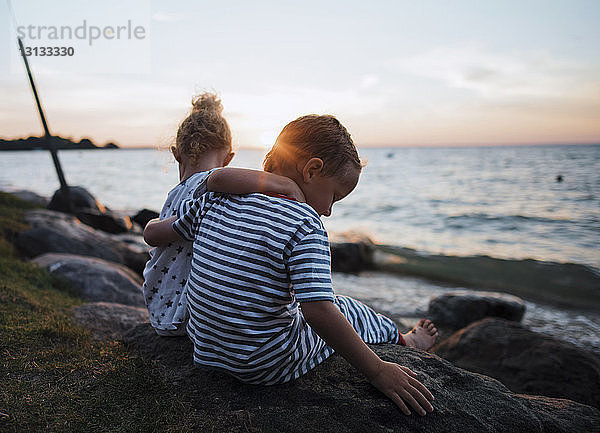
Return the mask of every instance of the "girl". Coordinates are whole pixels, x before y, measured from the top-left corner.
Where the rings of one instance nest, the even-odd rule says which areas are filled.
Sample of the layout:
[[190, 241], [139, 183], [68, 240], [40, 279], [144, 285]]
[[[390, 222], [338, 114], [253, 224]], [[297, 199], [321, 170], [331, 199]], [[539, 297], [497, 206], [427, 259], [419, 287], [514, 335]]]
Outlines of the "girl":
[[392, 321], [352, 298], [334, 295], [330, 277], [329, 241], [319, 216], [329, 216], [333, 204], [347, 195], [355, 188], [362, 168], [356, 149], [346, 129], [332, 116], [308, 115], [293, 121], [284, 128], [264, 162], [265, 170], [295, 180], [307, 200], [301, 203], [286, 198], [257, 194], [243, 196], [209, 193], [197, 200], [184, 202], [180, 209], [180, 217], [149, 224], [143, 234], [150, 243], [161, 244], [179, 238], [194, 240], [193, 264], [187, 284], [190, 315], [188, 334], [194, 343], [194, 362], [201, 366], [223, 370], [246, 382], [258, 384], [284, 383], [301, 376], [337, 351], [362, 373], [406, 414], [410, 414], [409, 405], [421, 415], [432, 409], [433, 396], [408, 368], [382, 361], [365, 343], [397, 343], [427, 349], [436, 341], [437, 331], [431, 322], [422, 320], [409, 334], [401, 335]]
[[[216, 167], [226, 167], [233, 158], [231, 133], [227, 121], [222, 115], [223, 106], [215, 94], [204, 93], [193, 100], [192, 111], [179, 127], [174, 145], [170, 149], [178, 164], [180, 179], [180, 183], [169, 192], [160, 214], [160, 220], [175, 215], [183, 200], [199, 196], [208, 190], [239, 193], [262, 192], [275, 192], [291, 195], [303, 202], [303, 196], [297, 185], [288, 178], [250, 170], [228, 169], [221, 175], [216, 183], [211, 181], [211, 174]], [[185, 335], [185, 326], [187, 319], [185, 288], [191, 265], [192, 244], [186, 241], [176, 240], [150, 251], [150, 258], [143, 273], [144, 277], [143, 292], [152, 325], [158, 334], [164, 336], [172, 336]]]

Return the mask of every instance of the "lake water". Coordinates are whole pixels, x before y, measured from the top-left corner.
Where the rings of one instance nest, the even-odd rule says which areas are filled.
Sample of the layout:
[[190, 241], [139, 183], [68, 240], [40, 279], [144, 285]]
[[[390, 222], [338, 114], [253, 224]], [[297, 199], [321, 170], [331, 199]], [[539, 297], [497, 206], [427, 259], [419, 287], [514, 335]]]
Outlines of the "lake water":
[[[590, 146], [537, 146], [517, 147], [360, 149], [361, 157], [368, 161], [357, 187], [347, 198], [335, 205], [332, 216], [323, 220], [330, 231], [358, 230], [369, 235], [377, 242], [411, 248], [431, 254], [460, 255], [486, 254], [494, 257], [515, 259], [532, 258], [547, 261], [580, 263], [600, 268], [600, 145]], [[177, 168], [168, 152], [155, 150], [111, 150], [105, 151], [64, 151], [59, 154], [69, 184], [84, 186], [109, 207], [133, 210], [143, 208], [160, 209], [167, 192], [178, 182]], [[48, 152], [0, 152], [0, 189], [28, 189], [50, 196], [59, 184]], [[241, 149], [231, 165], [259, 168], [265, 152]], [[555, 181], [560, 174], [562, 182]]]

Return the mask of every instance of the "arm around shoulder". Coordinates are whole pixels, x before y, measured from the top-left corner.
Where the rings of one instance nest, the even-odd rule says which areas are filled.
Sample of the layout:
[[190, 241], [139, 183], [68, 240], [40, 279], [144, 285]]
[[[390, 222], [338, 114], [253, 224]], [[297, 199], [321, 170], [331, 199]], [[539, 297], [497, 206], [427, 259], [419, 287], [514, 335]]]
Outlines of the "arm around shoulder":
[[216, 170], [210, 174], [207, 180], [207, 190], [216, 192], [236, 194], [263, 193], [275, 193], [282, 194], [301, 202], [305, 202], [304, 196], [301, 190], [293, 180], [287, 177], [258, 170], [228, 167]]

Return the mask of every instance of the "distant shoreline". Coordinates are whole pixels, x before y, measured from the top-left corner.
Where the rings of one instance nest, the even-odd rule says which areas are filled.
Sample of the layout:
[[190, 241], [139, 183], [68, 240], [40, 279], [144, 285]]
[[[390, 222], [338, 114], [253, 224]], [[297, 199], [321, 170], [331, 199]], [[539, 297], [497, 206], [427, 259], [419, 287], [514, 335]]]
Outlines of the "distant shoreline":
[[[44, 137], [40, 137], [30, 136], [32, 137], [10, 140], [0, 139], [0, 151], [20, 151], [43, 150], [49, 150], [48, 143]], [[85, 138], [80, 140], [79, 142], [75, 142], [67, 138], [60, 137], [51, 137], [57, 150], [96, 150], [119, 149], [121, 148], [114, 143], [110, 142], [102, 146], [98, 146], [89, 139]]]
[[[411, 145], [405, 144], [399, 144], [395, 145], [387, 144], [368, 144], [358, 145], [360, 149], [383, 149], [391, 152], [404, 149], [456, 149], [507, 148], [582, 146], [600, 146], [600, 143], [524, 143], [520, 144], [448, 144], [444, 145], [434, 144]], [[59, 137], [53, 137], [58, 150], [104, 150], [108, 149], [131, 150], [167, 150], [169, 146], [159, 145], [128, 145], [120, 146], [112, 142], [99, 146], [95, 144], [89, 139], [85, 138], [76, 143], [70, 139]], [[15, 139], [4, 139], [0, 138], [0, 151], [19, 151], [48, 150], [43, 137], [32, 137]], [[267, 147], [251, 146], [240, 146], [239, 149], [254, 151], [266, 152]]]

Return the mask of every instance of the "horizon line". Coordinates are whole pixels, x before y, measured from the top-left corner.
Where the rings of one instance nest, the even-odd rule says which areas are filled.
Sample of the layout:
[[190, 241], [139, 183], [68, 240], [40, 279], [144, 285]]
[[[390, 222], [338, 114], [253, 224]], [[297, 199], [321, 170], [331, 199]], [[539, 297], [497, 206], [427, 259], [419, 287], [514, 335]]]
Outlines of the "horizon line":
[[[437, 143], [380, 143], [382, 142], [354, 143], [359, 148], [407, 148], [424, 147], [429, 148], [433, 147], [437, 148], [450, 147], [509, 147], [546, 146], [589, 146], [600, 145], [600, 139], [593, 141], [566, 141], [544, 142], [537, 141], [533, 142], [487, 142], [469, 143], [459, 142]], [[160, 144], [151, 145], [149, 144], [139, 144], [123, 145], [115, 140], [108, 140], [102, 145], [97, 142], [87, 134], [78, 140], [88, 139], [97, 146], [101, 147], [109, 143], [116, 144], [119, 149], [145, 149], [168, 150], [168, 146]], [[268, 150], [272, 145], [267, 146], [261, 145], [234, 145], [234, 149], [259, 150]], [[17, 140], [25, 140], [32, 137], [38, 138], [42, 138], [44, 134], [38, 135], [33, 134], [26, 137], [0, 137], [0, 140], [14, 141]], [[74, 136], [64, 137], [57, 135], [52, 136], [62, 138], [75, 142]]]
[[[600, 145], [600, 141], [592, 142], [547, 142], [549, 143], [537, 142], [507, 143], [433, 143], [411, 144], [375, 144], [371, 143], [367, 144], [354, 143], [359, 148], [406, 148], [425, 147], [429, 148], [434, 147], [438, 148], [449, 147], [517, 147], [540, 146], [595, 146]], [[161, 145], [118, 145], [120, 149], [141, 149], [169, 150], [166, 147], [161, 149]], [[236, 149], [255, 150], [268, 150], [271, 146], [263, 146], [241, 145]]]

